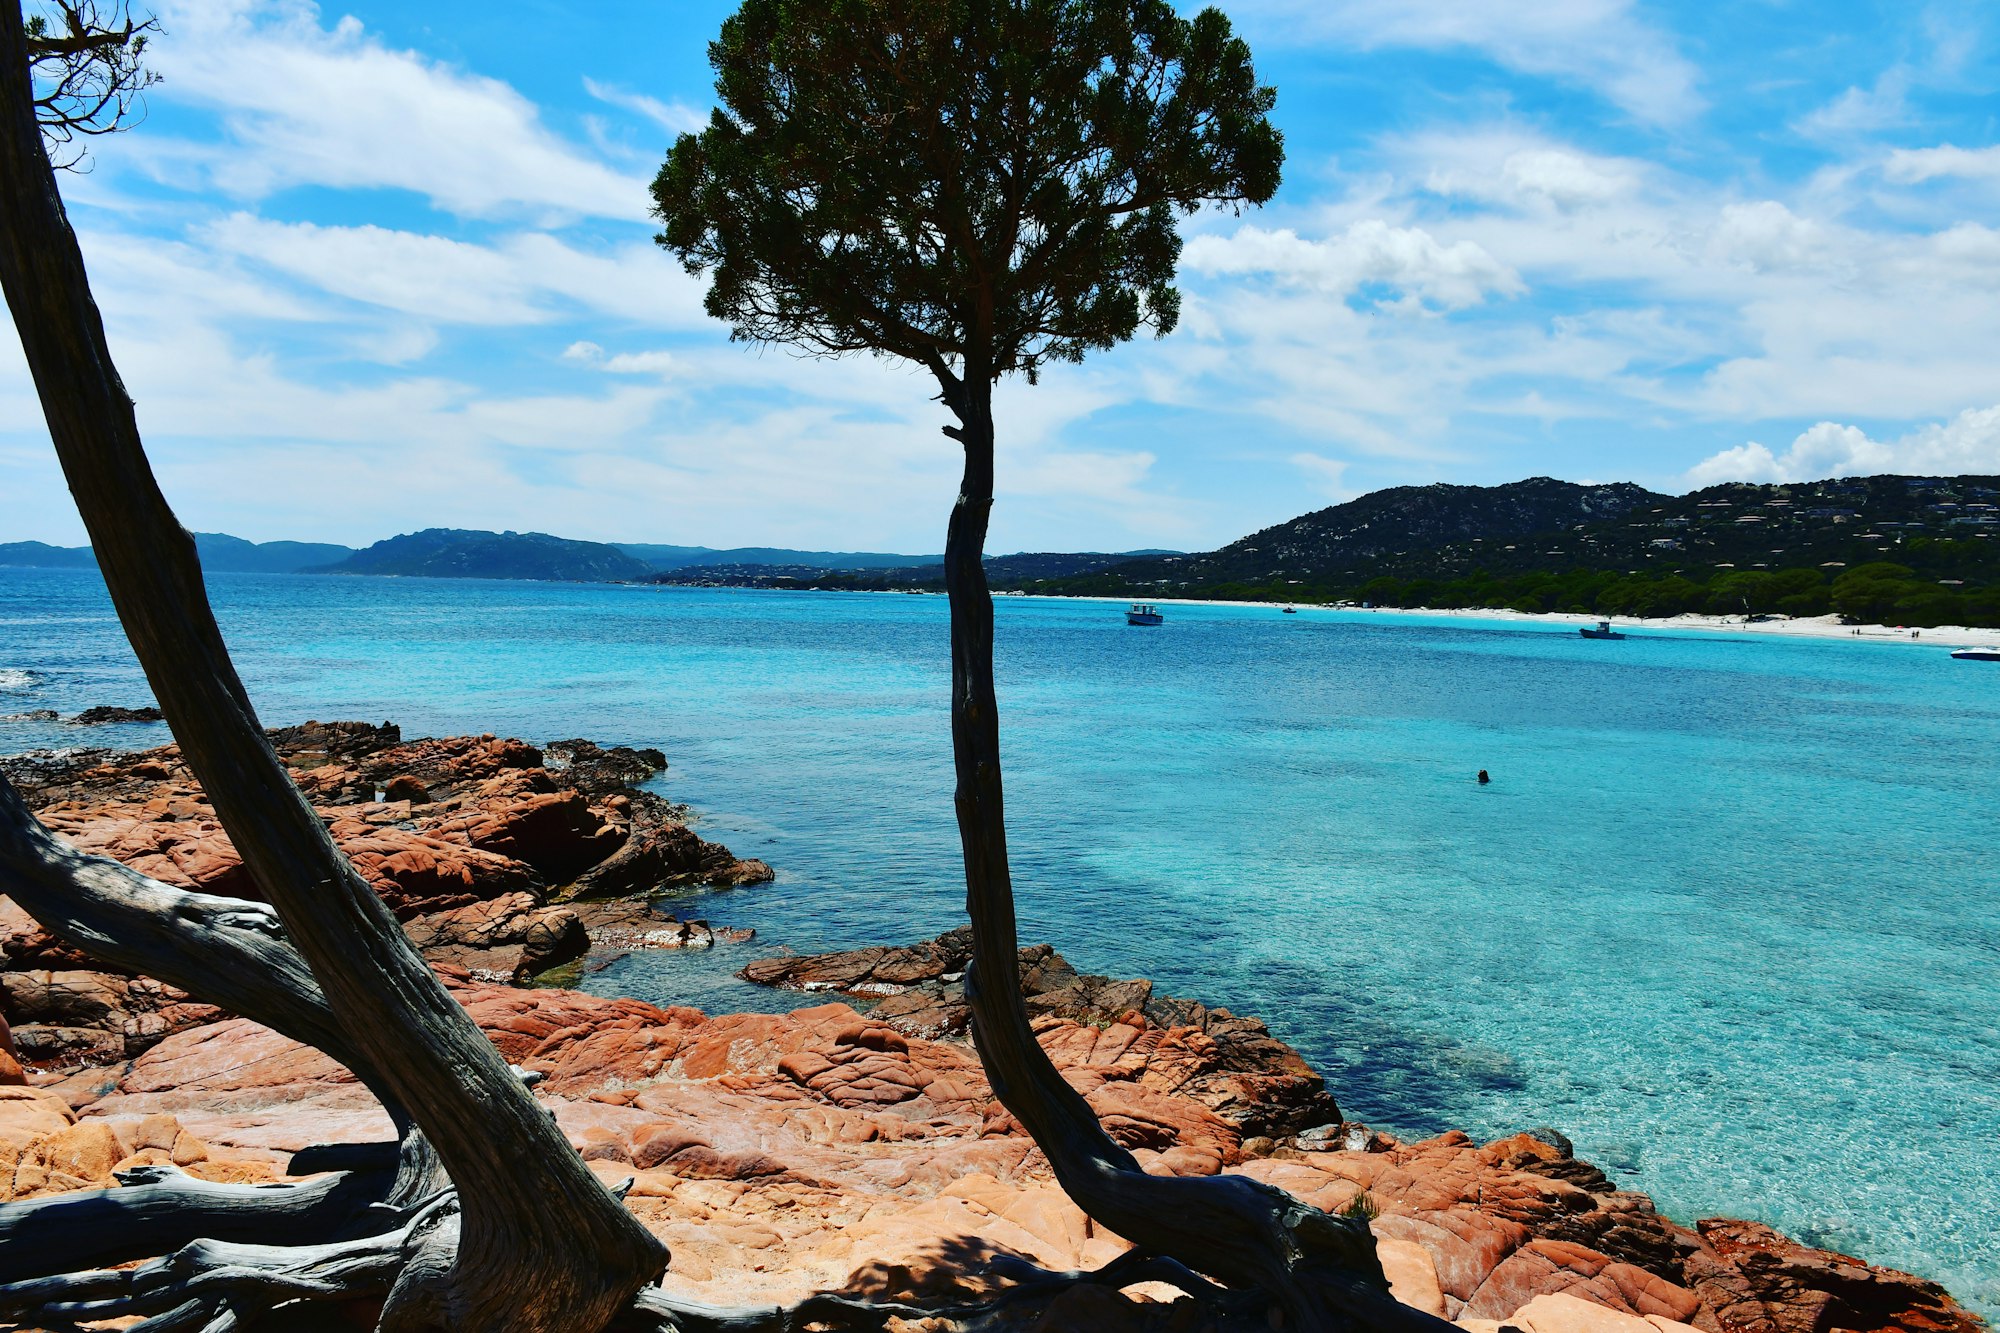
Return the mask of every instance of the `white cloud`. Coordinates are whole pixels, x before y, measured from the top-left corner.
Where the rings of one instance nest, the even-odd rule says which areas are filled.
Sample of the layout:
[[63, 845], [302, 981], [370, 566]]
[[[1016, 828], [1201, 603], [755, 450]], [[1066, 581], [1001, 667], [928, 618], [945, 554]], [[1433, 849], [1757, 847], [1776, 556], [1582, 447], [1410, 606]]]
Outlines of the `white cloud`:
[[1766, 200], [1753, 203], [1724, 205], [1709, 235], [1710, 253], [1725, 264], [1739, 264], [1760, 272], [1804, 268], [1827, 261], [1834, 246], [1826, 226], [1799, 216], [1778, 201]]
[[673, 134], [698, 133], [707, 126], [709, 118], [707, 111], [677, 100], [669, 102], [613, 86], [585, 77], [582, 83], [590, 96], [604, 103], [638, 114]]
[[1916, 474], [2000, 473], [2000, 406], [1964, 411], [1948, 422], [1929, 424], [1893, 440], [1879, 442], [1854, 426], [1822, 421], [1798, 435], [1781, 455], [1754, 441], [1717, 453], [1689, 471], [1688, 484], [1698, 487], [1733, 481], [1756, 482], [1803, 482], [1835, 477], [1891, 473]]
[[1948, 143], [1923, 149], [1899, 149], [1892, 151], [1884, 167], [1884, 173], [1890, 180], [1907, 183], [1921, 183], [1943, 177], [1954, 177], [1977, 180], [1992, 180], [2000, 177], [2000, 145], [1968, 150]]
[[1309, 451], [1291, 454], [1289, 461], [1309, 477], [1313, 485], [1329, 499], [1340, 501], [1352, 498], [1355, 493], [1346, 486], [1344, 479], [1351, 464], [1346, 460], [1333, 459]]
[[1184, 249], [1184, 261], [1189, 270], [1208, 275], [1267, 275], [1345, 299], [1365, 286], [1378, 285], [1449, 310], [1480, 304], [1489, 294], [1516, 295], [1525, 290], [1516, 273], [1473, 242], [1444, 244], [1422, 229], [1393, 226], [1377, 218], [1353, 222], [1341, 235], [1319, 240], [1304, 239], [1291, 229], [1269, 230], [1246, 224], [1230, 236], [1206, 235], [1193, 238]]
[[1541, 196], [1560, 207], [1571, 208], [1604, 203], [1629, 193], [1635, 184], [1632, 174], [1614, 167], [1609, 169], [1580, 154], [1553, 150], [1530, 150], [1510, 154], [1503, 166], [1503, 175], [1523, 197]]
[[1542, 0], [1533, 4], [1507, 0], [1240, 0], [1231, 10], [1292, 42], [1304, 37], [1367, 49], [1396, 46], [1429, 49], [1474, 49], [1507, 69], [1589, 87], [1643, 122], [1679, 123], [1702, 109], [1695, 68], [1677, 50], [1672, 36], [1641, 18], [1630, 0]]
[[261, 4], [248, 0], [183, 0], [163, 8], [164, 34], [148, 52], [165, 80], [154, 96], [160, 101], [208, 106], [220, 114], [227, 143], [169, 143], [154, 135], [144, 145], [118, 144], [120, 157], [170, 174], [193, 171], [238, 198], [259, 198], [298, 184], [411, 190], [442, 210], [465, 216], [602, 216], [644, 220], [649, 206], [643, 179], [616, 172], [547, 129], [535, 104], [501, 81], [453, 68], [416, 52], [392, 50], [350, 16], [325, 29], [316, 6], [297, 0]]
[[664, 351], [644, 352], [614, 355], [604, 362], [604, 369], [610, 373], [667, 376], [679, 370], [681, 362], [671, 353]]
[[205, 238], [215, 253], [254, 261], [340, 297], [445, 323], [500, 325], [533, 323], [549, 317], [507, 258], [493, 249], [436, 236], [373, 227], [325, 227], [308, 223], [282, 224], [238, 212], [210, 227]]
[[1911, 78], [1909, 67], [1899, 62], [1885, 71], [1871, 88], [1850, 86], [1838, 96], [1794, 123], [1793, 129], [1808, 138], [1829, 139], [1867, 135], [1909, 123], [1911, 114], [1907, 99]]
[[[1311, 453], [1400, 460], [1393, 470], [1367, 465], [1368, 480], [1460, 471], [1486, 452], [1494, 435], [1522, 439], [1501, 420], [1614, 422], [1589, 470], [1668, 484], [1687, 459], [1665, 466], [1642, 440], [1699, 421], [1934, 419], [1971, 401], [2000, 401], [2000, 362], [1984, 353], [2000, 336], [2000, 230], [1950, 217], [1926, 231], [1919, 216], [1902, 211], [1893, 227], [1872, 223], [1852, 195], [1818, 181], [1788, 192], [1751, 194], [1643, 160], [1597, 155], [1503, 122], [1384, 139], [1379, 174], [1350, 177], [1352, 194], [1328, 201], [1290, 228], [1204, 235], [1188, 245], [1187, 341], [1162, 348], [1155, 360], [1178, 371], [1147, 384], [1154, 397], [1195, 407], [1222, 401], [1292, 431]], [[1403, 309], [1326, 300], [1373, 277], [1422, 292], [1437, 316], [1410, 320]], [[1364, 222], [1416, 244], [1373, 249], [1357, 244]], [[1478, 262], [1439, 270], [1438, 256], [1455, 253]], [[1373, 269], [1369, 258], [1400, 254], [1401, 263]], [[1495, 303], [1496, 290], [1525, 293], [1519, 301]], [[1754, 454], [1731, 462], [1739, 470], [1759, 464]], [[1283, 280], [1244, 283], [1250, 273]]]
[[1638, 194], [1648, 174], [1645, 163], [1588, 152], [1504, 127], [1486, 130], [1431, 132], [1390, 141], [1391, 152], [1423, 175], [1425, 190], [1433, 194], [1465, 198], [1532, 212], [1571, 212], [1602, 207]]

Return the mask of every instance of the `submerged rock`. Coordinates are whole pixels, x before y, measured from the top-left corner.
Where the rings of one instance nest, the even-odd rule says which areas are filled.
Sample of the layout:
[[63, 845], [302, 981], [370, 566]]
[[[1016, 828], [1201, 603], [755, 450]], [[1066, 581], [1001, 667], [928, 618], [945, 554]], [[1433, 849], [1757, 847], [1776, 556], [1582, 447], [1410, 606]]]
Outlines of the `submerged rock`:
[[86, 709], [68, 720], [71, 725], [95, 725], [119, 723], [156, 723], [164, 720], [160, 709], [153, 706], [134, 708], [101, 705]]

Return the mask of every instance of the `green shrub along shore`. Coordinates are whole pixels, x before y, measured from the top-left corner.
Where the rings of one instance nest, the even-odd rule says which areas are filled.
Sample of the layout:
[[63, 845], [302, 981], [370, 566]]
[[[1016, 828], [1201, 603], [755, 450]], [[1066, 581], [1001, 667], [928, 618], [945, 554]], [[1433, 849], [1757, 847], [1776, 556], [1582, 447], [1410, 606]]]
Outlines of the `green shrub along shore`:
[[[1565, 572], [1534, 572], [1496, 576], [1481, 570], [1448, 579], [1383, 575], [1354, 586], [1329, 586], [1277, 581], [1269, 584], [1223, 583], [1173, 590], [1172, 596], [1200, 599], [1316, 603], [1348, 602], [1409, 609], [1505, 609], [1528, 613], [1562, 612], [1651, 619], [1683, 614], [1820, 616], [1833, 613], [1852, 623], [1928, 627], [1944, 625], [2000, 627], [2000, 586], [1939, 579], [1935, 570], [1958, 565], [1963, 552], [1927, 549], [1968, 544], [1943, 540], [1910, 542], [1905, 553], [1912, 563], [1875, 562], [1835, 571], [1808, 568], [1716, 571], [1704, 581], [1680, 572], [1653, 574], [1576, 568]], [[1074, 595], [1131, 595], [1135, 591], [1126, 580], [1099, 574], [1027, 584], [1022, 591]]]

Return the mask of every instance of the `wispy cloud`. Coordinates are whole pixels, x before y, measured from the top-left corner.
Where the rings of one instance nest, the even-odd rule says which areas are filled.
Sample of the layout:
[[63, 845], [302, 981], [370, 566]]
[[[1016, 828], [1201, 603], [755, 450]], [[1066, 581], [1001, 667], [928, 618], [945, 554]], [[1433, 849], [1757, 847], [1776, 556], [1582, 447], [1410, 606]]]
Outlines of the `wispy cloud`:
[[1686, 120], [1704, 108], [1697, 68], [1680, 53], [1672, 35], [1644, 19], [1629, 0], [1546, 0], [1528, 5], [1507, 0], [1245, 0], [1231, 8], [1268, 32], [1367, 49], [1389, 47], [1474, 51], [1511, 70], [1590, 88], [1641, 121], [1668, 125]]
[[1850, 86], [1837, 96], [1794, 122], [1793, 130], [1810, 138], [1842, 138], [1867, 135], [1912, 123], [1914, 114], [1908, 99], [1911, 82], [1911, 68], [1899, 62], [1885, 70], [1870, 87]]
[[708, 125], [708, 111], [680, 101], [667, 101], [613, 86], [585, 76], [582, 82], [589, 95], [599, 101], [639, 115], [675, 135], [698, 132]]
[[346, 227], [274, 222], [238, 211], [210, 225], [201, 233], [218, 261], [234, 260], [255, 263], [331, 295], [431, 322], [499, 326], [543, 323], [583, 309], [663, 329], [705, 326], [700, 284], [655, 246], [640, 239], [613, 246], [583, 248], [546, 232], [514, 232], [489, 245], [369, 225]]
[[1347, 460], [1333, 459], [1309, 451], [1291, 454], [1289, 461], [1309, 478], [1314, 487], [1330, 500], [1340, 501], [1352, 498], [1354, 493], [1346, 484], [1345, 478], [1350, 465]]
[[1892, 150], [1883, 171], [1891, 180], [1906, 183], [1920, 183], [1947, 177], [1987, 181], [2000, 179], [2000, 144], [1970, 150], [1949, 143], [1929, 148]]
[[1201, 235], [1188, 243], [1183, 259], [1190, 270], [1209, 276], [1259, 275], [1310, 288], [1344, 299], [1367, 287], [1379, 287], [1398, 300], [1456, 309], [1478, 304], [1491, 294], [1514, 295], [1525, 290], [1517, 274], [1473, 242], [1443, 243], [1422, 228], [1392, 226], [1382, 219], [1366, 219], [1350, 224], [1341, 235], [1315, 240], [1302, 239], [1296, 232], [1245, 225], [1230, 235]]

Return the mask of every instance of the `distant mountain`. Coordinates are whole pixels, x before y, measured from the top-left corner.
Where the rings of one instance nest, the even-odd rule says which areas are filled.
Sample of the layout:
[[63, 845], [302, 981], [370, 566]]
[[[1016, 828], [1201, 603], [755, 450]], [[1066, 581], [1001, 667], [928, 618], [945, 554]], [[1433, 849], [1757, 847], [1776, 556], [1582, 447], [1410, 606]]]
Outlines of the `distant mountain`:
[[941, 563], [942, 556], [860, 552], [821, 552], [776, 548], [714, 548], [633, 543], [617, 543], [618, 548], [662, 571], [713, 566], [778, 566], [820, 569], [891, 569]]
[[[341, 560], [353, 554], [352, 548], [335, 544], [282, 541], [254, 543], [224, 533], [195, 533], [195, 542], [205, 572], [291, 573]], [[37, 542], [0, 544], [0, 565], [70, 568], [94, 568], [96, 563], [91, 547], [57, 547]]]
[[[945, 571], [940, 557], [896, 557], [924, 561], [902, 567], [880, 568], [829, 566], [808, 561], [763, 563], [753, 562], [692, 565], [655, 574], [654, 581], [664, 583], [733, 586], [841, 588], [860, 590], [907, 589], [943, 589]], [[1027, 553], [987, 557], [984, 563], [990, 585], [1009, 589], [1026, 582], [1090, 574], [1144, 556], [1174, 554], [1156, 549], [1120, 553]], [[811, 553], [774, 552], [778, 554], [806, 555]]]
[[353, 548], [337, 544], [300, 542], [286, 540], [258, 543], [221, 533], [195, 533], [195, 540], [204, 571], [220, 572], [292, 573], [341, 561], [354, 554]]
[[650, 565], [613, 545], [559, 538], [547, 534], [444, 529], [430, 529], [390, 538], [312, 572], [348, 575], [413, 576], [606, 582], [643, 580], [655, 573]]
[[1398, 559], [1460, 542], [1520, 537], [1616, 519], [1637, 508], [1670, 499], [1630, 483], [1586, 485], [1539, 477], [1492, 487], [1439, 484], [1385, 489], [1269, 527], [1207, 554], [1118, 565], [1112, 572], [1134, 585], [1166, 582], [1177, 585], [1300, 583], [1326, 584], [1373, 576]]
[[[375, 544], [365, 560], [354, 560], [357, 550], [343, 545], [289, 541], [255, 543], [221, 533], [194, 533], [204, 569], [209, 572], [394, 574], [447, 573], [456, 576], [600, 580], [644, 578], [650, 572], [719, 566], [746, 567], [781, 566], [814, 569], [892, 570], [930, 565], [941, 567], [941, 556], [866, 552], [831, 552], [757, 547], [722, 549], [668, 544], [579, 542], [545, 535], [435, 529]], [[89, 547], [60, 547], [38, 542], [0, 543], [0, 566], [95, 568], [95, 559]], [[576, 569], [585, 573], [465, 573], [473, 567], [506, 570], [535, 543], [554, 542], [575, 548], [558, 561], [547, 547], [518, 566], [525, 570]], [[512, 555], [490, 546], [474, 548], [482, 540], [514, 539], [518, 546]], [[641, 563], [636, 566], [614, 559], [618, 554]], [[459, 559], [471, 562], [460, 567], [449, 563]]]
[[23, 566], [49, 568], [95, 568], [95, 560], [90, 547], [65, 548], [34, 541], [0, 544], [0, 566]]
[[1695, 610], [1718, 614], [1843, 614], [1863, 621], [1917, 625], [2000, 623], [2000, 476], [1939, 477], [1885, 475], [1788, 484], [1724, 484], [1677, 496], [1656, 495], [1632, 486], [1580, 486], [1539, 478], [1504, 486], [1396, 488], [1283, 523], [1205, 555], [1121, 563], [1096, 572], [1030, 582], [1025, 590], [1045, 593], [1368, 602], [1389, 606], [1490, 607], [1649, 616]]

